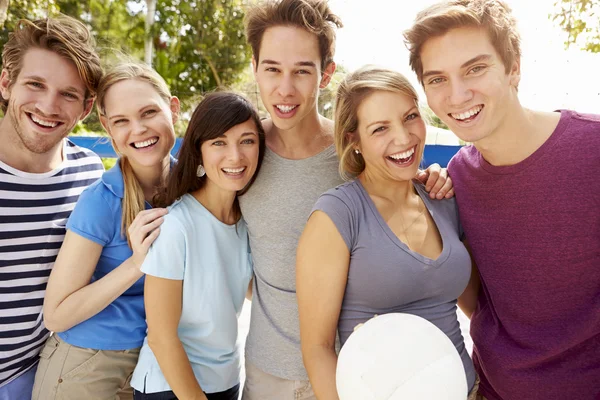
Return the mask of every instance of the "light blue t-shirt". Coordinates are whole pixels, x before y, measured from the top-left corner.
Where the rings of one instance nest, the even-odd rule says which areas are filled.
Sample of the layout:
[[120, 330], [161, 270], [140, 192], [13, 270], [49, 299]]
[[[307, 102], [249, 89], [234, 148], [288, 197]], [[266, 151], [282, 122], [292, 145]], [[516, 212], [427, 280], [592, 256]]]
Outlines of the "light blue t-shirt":
[[[215, 217], [190, 194], [186, 194], [170, 207], [161, 227], [161, 233], [151, 247], [142, 268], [145, 274], [167, 279], [183, 280], [182, 312], [178, 328], [178, 333], [195, 375], [204, 392], [211, 393], [224, 391], [240, 383], [240, 352], [236, 343], [238, 334], [237, 323], [252, 274], [252, 267], [246, 223], [242, 219], [235, 225], [226, 225]], [[141, 392], [152, 393], [171, 390], [146, 339], [143, 345], [131, 382], [132, 387]]]
[[[133, 255], [125, 236], [121, 235], [122, 213], [122, 203], [124, 192], [123, 177], [119, 162], [112, 168], [103, 174], [101, 178], [83, 192], [69, 218], [66, 226], [68, 230], [96, 243], [100, 244], [103, 248], [95, 270], [92, 276], [91, 282], [101, 279]], [[142, 277], [121, 295], [99, 313], [71, 328], [58, 334], [61, 339], [74, 346], [103, 350], [126, 350], [140, 347], [146, 335], [146, 327], [143, 297], [144, 278]], [[147, 203], [146, 208], [152, 208]]]

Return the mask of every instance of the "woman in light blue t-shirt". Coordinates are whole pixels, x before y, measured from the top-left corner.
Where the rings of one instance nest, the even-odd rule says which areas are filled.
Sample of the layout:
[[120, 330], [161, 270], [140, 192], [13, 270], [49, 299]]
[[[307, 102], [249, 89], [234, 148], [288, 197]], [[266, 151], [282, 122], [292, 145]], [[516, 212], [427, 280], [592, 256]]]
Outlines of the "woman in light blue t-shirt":
[[237, 400], [239, 393], [240, 354], [237, 345], [237, 322], [252, 276], [252, 266], [246, 225], [241, 216], [237, 198], [251, 184], [264, 153], [264, 133], [257, 113], [249, 101], [234, 93], [218, 92], [207, 95], [194, 111], [183, 140], [178, 162], [169, 177], [167, 185], [156, 198], [157, 204], [169, 207], [160, 234], [153, 244], [142, 266], [142, 270], [146, 275], [145, 296], [148, 330], [132, 380], [135, 399], [190, 399]]
[[45, 326], [56, 333], [49, 338], [41, 353], [33, 391], [33, 399], [73, 399], [124, 398], [132, 396], [130, 381], [146, 331], [143, 297], [143, 274], [140, 269], [149, 246], [157, 236], [165, 209], [152, 209], [152, 198], [156, 189], [166, 177], [171, 165], [170, 152], [175, 142], [174, 124], [179, 113], [179, 101], [171, 95], [166, 84], [159, 74], [146, 65], [127, 63], [117, 65], [107, 72], [99, 84], [97, 103], [101, 122], [107, 131], [120, 158], [116, 165], [82, 193], [66, 225], [67, 233], [49, 278], [43, 309]]

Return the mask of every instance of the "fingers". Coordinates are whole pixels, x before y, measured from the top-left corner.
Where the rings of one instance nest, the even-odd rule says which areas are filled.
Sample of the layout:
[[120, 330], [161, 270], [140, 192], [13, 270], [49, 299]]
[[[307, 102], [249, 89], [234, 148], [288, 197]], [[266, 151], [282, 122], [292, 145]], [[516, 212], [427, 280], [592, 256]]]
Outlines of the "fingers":
[[138, 213], [131, 225], [130, 228], [135, 226], [136, 227], [145, 225], [154, 220], [167, 214], [168, 212], [166, 208], [153, 208], [155, 209], [144, 210]]
[[[450, 198], [446, 195], [453, 189], [453, 183], [450, 177], [448, 176], [445, 183], [444, 184], [441, 188], [436, 195], [436, 198], [439, 199], [446, 198]], [[452, 197], [453, 193], [452, 191], [452, 195], [449, 197]]]
[[141, 244], [143, 249], [147, 252], [147, 251], [158, 236], [160, 232], [160, 228], [156, 227], [158, 228], [154, 229], [149, 235], [148, 234]]

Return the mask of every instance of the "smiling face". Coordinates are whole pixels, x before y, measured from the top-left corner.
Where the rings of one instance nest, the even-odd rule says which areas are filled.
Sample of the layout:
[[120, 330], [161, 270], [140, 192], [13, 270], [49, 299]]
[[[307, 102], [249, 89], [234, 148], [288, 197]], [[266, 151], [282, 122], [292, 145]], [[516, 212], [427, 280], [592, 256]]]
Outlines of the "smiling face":
[[268, 29], [264, 32], [259, 53], [261, 58], [253, 61], [255, 73], [255, 78], [259, 87], [261, 98], [275, 125], [282, 130], [287, 130], [296, 126], [309, 115], [317, 116], [317, 101], [319, 90], [327, 85], [335, 69], [335, 63], [328, 64], [324, 76], [320, 68], [321, 60], [317, 36], [300, 28], [284, 26], [276, 26]]
[[363, 99], [357, 110], [359, 143], [357, 147], [360, 151], [365, 162], [365, 169], [364, 173], [368, 176], [394, 180], [411, 180], [415, 175], [422, 157], [425, 141], [426, 128], [414, 99], [404, 94], [386, 91], [375, 91]]
[[256, 171], [258, 163], [259, 151], [259, 134], [253, 118], [234, 126], [222, 135], [214, 139], [205, 141], [201, 144], [202, 163], [206, 173], [206, 186], [214, 185], [223, 191], [237, 192], [243, 189], [248, 183]]
[[179, 101], [174, 96], [168, 103], [149, 83], [136, 79], [128, 79], [116, 83], [107, 90], [104, 100], [105, 115], [101, 117], [101, 121], [108, 133], [110, 134], [117, 151], [128, 159], [133, 166], [150, 167], [164, 162], [175, 142], [175, 135], [174, 126], [179, 108]]
[[515, 61], [508, 74], [503, 63], [489, 39], [486, 31], [481, 28], [464, 27], [453, 29], [441, 36], [429, 39], [422, 47], [421, 56], [423, 67], [423, 83], [429, 106], [440, 119], [460, 138], [469, 142], [475, 142], [491, 136], [502, 129], [503, 124], [511, 117], [511, 113], [520, 107], [517, 96], [517, 88], [520, 78], [519, 62]]
[[68, 135], [79, 120], [85, 117], [91, 109], [94, 99], [85, 100], [86, 87], [73, 63], [52, 51], [36, 48], [32, 48], [26, 52], [23, 58], [21, 71], [13, 83], [9, 80], [7, 71], [3, 70], [0, 80], [0, 90], [3, 97], [9, 101], [5, 116], [10, 123], [11, 127], [22, 146], [32, 153], [43, 154], [56, 149], [62, 145], [62, 139]]

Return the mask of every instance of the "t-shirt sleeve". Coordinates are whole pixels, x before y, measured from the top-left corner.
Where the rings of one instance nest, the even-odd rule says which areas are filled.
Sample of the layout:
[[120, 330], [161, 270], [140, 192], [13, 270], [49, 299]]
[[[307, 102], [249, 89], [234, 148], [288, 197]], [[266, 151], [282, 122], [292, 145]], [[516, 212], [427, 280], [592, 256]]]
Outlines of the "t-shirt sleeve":
[[114, 218], [121, 218], [120, 212], [113, 210], [102, 192], [96, 185], [83, 191], [67, 221], [66, 228], [71, 231], [85, 238], [101, 245], [106, 246], [113, 238], [115, 234], [120, 234], [120, 232], [115, 232], [115, 225]]
[[142, 265], [141, 269], [145, 274], [167, 279], [180, 280], [184, 279], [186, 256], [186, 237], [183, 228], [177, 219], [167, 214], [162, 225], [160, 227], [160, 234], [151, 246]]
[[343, 199], [339, 196], [327, 192], [319, 197], [314, 207], [312, 212], [317, 211], [321, 211], [328, 215], [336, 227], [350, 251], [354, 248], [355, 240], [355, 232], [358, 232], [355, 228], [356, 220], [352, 215], [352, 211], [348, 201]]

